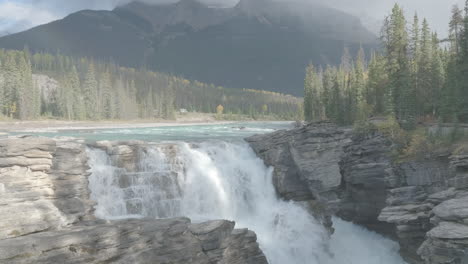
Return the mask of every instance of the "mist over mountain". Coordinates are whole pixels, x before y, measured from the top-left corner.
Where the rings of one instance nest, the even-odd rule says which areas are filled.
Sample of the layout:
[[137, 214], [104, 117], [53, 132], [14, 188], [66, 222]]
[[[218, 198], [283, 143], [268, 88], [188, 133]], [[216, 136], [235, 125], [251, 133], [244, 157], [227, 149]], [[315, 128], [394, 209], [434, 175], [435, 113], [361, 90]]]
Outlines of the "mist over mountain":
[[311, 62], [318, 65], [335, 64], [339, 63], [342, 51], [346, 45], [354, 54], [361, 44], [368, 49], [376, 47], [376, 37], [363, 26], [359, 19], [340, 11], [314, 3], [264, 0], [243, 0], [233, 7], [216, 8], [195, 0], [184, 0], [175, 3], [151, 4], [135, 2], [120, 6], [111, 11], [98, 11], [86, 10], [71, 14], [63, 19], [22, 32], [0, 38], [0, 48], [21, 49], [25, 46], [36, 53], [42, 51], [77, 56], [84, 56], [107, 60], [111, 59], [124, 66], [139, 67], [147, 67], [154, 70], [180, 75], [188, 78], [230, 87], [264, 89], [302, 96], [304, 67]]

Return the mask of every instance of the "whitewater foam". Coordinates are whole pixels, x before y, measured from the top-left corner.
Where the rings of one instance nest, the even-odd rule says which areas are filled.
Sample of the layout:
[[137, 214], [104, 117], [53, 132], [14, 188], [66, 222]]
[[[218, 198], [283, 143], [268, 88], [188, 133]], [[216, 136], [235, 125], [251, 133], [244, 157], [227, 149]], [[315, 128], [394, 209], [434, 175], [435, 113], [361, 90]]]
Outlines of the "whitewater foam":
[[186, 216], [195, 221], [218, 219], [235, 220], [237, 228], [248, 228], [256, 232], [260, 246], [271, 264], [391, 264], [405, 263], [398, 254], [398, 244], [364, 229], [338, 219], [334, 219], [336, 233], [330, 238], [321, 224], [302, 207], [295, 202], [287, 202], [277, 198], [272, 182], [272, 168], [267, 168], [246, 143], [207, 142], [198, 144], [179, 143], [176, 147], [176, 151], [168, 154], [166, 148], [156, 146], [142, 151], [137, 173], [128, 171], [114, 167], [112, 161], [103, 150], [89, 150], [91, 168], [90, 187], [93, 199], [97, 201], [96, 216], [105, 219], [117, 219], [150, 216], [160, 218]]

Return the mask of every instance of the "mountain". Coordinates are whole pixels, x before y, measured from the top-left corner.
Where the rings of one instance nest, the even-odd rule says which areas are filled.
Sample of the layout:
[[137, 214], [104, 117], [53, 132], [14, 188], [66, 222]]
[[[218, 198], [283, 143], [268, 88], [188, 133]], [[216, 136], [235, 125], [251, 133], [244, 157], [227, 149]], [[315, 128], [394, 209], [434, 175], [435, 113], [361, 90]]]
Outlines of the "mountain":
[[63, 54], [113, 60], [124, 66], [139, 67], [143, 66], [154, 70], [181, 75], [187, 78], [229, 87], [262, 89], [302, 96], [304, 68], [310, 62], [320, 65], [339, 63], [344, 46], [349, 47], [354, 53], [361, 44], [367, 49], [375, 47], [376, 37], [360, 24], [359, 19], [337, 10], [316, 4], [307, 4], [300, 2], [264, 0], [242, 0], [233, 8], [212, 8], [193, 0], [182, 0], [177, 3], [153, 5], [135, 2], [117, 8], [111, 11], [95, 11], [85, 10], [70, 15], [61, 20], [33, 28], [27, 31], [0, 38], [0, 48], [23, 49], [25, 45], [35, 52], [44, 51]]

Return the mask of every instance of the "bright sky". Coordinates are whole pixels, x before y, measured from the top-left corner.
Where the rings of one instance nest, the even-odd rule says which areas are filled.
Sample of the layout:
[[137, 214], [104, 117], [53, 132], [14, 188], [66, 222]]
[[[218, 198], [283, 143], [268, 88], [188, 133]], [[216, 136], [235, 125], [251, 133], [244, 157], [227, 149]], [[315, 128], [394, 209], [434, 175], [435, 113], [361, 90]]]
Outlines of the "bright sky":
[[[20, 31], [61, 18], [73, 12], [83, 9], [104, 9], [109, 10], [113, 8], [118, 4], [129, 2], [131, 0], [0, 0], [0, 33], [5, 32], [12, 33]], [[432, 27], [442, 35], [446, 35], [448, 22], [451, 8], [455, 4], [463, 5], [464, 0], [301, 0], [304, 1], [313, 1], [332, 6], [354, 14], [361, 17], [366, 18], [367, 22], [372, 21], [381, 21], [384, 16], [389, 13], [395, 1], [401, 4], [407, 11], [408, 15], [412, 17], [416, 9], [421, 17], [427, 17]], [[199, 0], [207, 3], [220, 2], [229, 5], [234, 5], [237, 0]], [[167, 2], [173, 2], [177, 0], [143, 0], [143, 1], [156, 3]], [[291, 1], [289, 0], [280, 0], [283, 1]]]

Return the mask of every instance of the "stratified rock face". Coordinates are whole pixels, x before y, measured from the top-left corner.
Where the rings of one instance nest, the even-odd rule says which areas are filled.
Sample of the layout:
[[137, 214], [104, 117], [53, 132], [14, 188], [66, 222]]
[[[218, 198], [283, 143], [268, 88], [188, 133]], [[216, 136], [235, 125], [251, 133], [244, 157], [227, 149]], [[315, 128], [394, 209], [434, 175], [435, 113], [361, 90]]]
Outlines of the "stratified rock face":
[[4, 139], [0, 140], [0, 205], [0, 239], [10, 238], [47, 230], [56, 230], [76, 222], [89, 215], [92, 210], [92, 202], [88, 200], [86, 156], [84, 154], [84, 146], [76, 143], [67, 143], [44, 138], [27, 137], [21, 138]]
[[393, 144], [380, 134], [374, 132], [367, 135], [353, 136], [350, 132], [327, 123], [314, 123], [303, 127], [287, 131], [279, 131], [269, 135], [259, 135], [247, 139], [259, 156], [263, 158], [266, 164], [274, 167], [274, 183], [279, 194], [284, 199], [317, 201], [326, 207], [324, 211], [334, 213], [343, 218], [397, 239], [401, 246], [401, 254], [409, 263], [446, 264], [460, 264], [468, 263], [468, 239], [467, 235], [468, 221], [468, 150], [461, 148], [452, 153], [425, 159], [396, 163], [389, 156]]
[[351, 142], [348, 130], [339, 128], [331, 123], [321, 123], [304, 126], [290, 131], [279, 131], [265, 135], [257, 135], [246, 139], [258, 156], [262, 158], [267, 166], [274, 166], [273, 177], [273, 182], [279, 196], [287, 200], [303, 202], [309, 202], [308, 207], [313, 211], [316, 218], [320, 219], [325, 226], [331, 226], [331, 212], [335, 212], [340, 204], [339, 195], [342, 179], [339, 162], [343, 153], [343, 146]]
[[453, 195], [458, 198], [448, 200], [440, 204], [433, 209], [434, 217], [430, 220], [436, 227], [430, 230], [427, 234], [427, 238], [420, 248], [418, 252], [427, 263], [467, 263], [468, 259], [468, 192], [458, 192]]
[[459, 188], [468, 188], [468, 150], [466, 149], [462, 149], [459, 153], [455, 153], [457, 154], [451, 156], [450, 161], [450, 165], [451, 169], [455, 172], [454, 177], [450, 178], [448, 181], [448, 185], [452, 187]]
[[273, 166], [274, 170], [273, 181], [276, 188], [281, 197], [289, 200], [302, 201], [313, 199], [326, 201], [328, 203], [336, 203], [338, 198], [337, 191], [342, 183], [342, 177], [340, 171], [339, 162], [343, 153], [343, 146], [347, 144], [351, 141], [347, 131], [329, 123], [322, 123], [318, 124], [314, 124], [288, 131], [279, 131], [271, 134], [254, 136], [246, 139], [250, 144], [254, 150], [265, 162], [269, 166]]
[[[187, 263], [212, 264], [266, 264], [267, 260], [259, 247], [255, 233], [246, 229], [234, 229], [235, 223], [222, 220], [193, 224], [186, 218], [179, 218], [162, 220], [150, 219], [134, 219], [114, 221], [97, 220], [94, 216], [94, 202], [90, 200], [88, 185], [88, 156], [85, 145], [82, 141], [71, 139], [51, 139], [32, 137], [8, 138], [0, 140], [0, 216], [0, 263], [25, 264], [34, 263], [164, 263], [183, 264]], [[147, 143], [139, 142], [120, 143], [102, 142], [95, 145], [114, 155], [114, 159], [123, 167], [131, 169], [137, 156], [135, 150]]]
[[234, 223], [227, 221], [216, 221], [199, 224], [191, 224], [189, 219], [180, 218], [178, 219], [156, 220], [152, 219], [124, 220], [107, 223], [101, 221], [95, 222], [88, 222], [83, 225], [76, 225], [60, 231], [43, 232], [13, 239], [0, 240], [0, 262], [5, 261], [12, 264], [37, 263], [161, 263], [183, 264], [188, 263], [204, 264], [219, 263], [268, 263], [256, 244], [256, 236], [251, 231], [243, 230], [234, 230]]
[[344, 147], [344, 154], [340, 162], [340, 166], [344, 184], [341, 193], [342, 198], [338, 215], [344, 219], [358, 223], [377, 231], [387, 234], [391, 233], [386, 226], [379, 222], [377, 218], [380, 212], [386, 205], [387, 193], [387, 189], [398, 185], [398, 180], [395, 176], [392, 166], [393, 165], [387, 151], [391, 148], [391, 143], [384, 137], [378, 133], [365, 136], [356, 136], [352, 138], [352, 143]]
[[463, 155], [449, 153], [445, 155], [419, 161], [411, 161], [396, 165], [401, 182], [401, 187], [390, 190], [387, 207], [382, 210], [379, 220], [394, 224], [403, 252], [410, 260], [422, 258], [425, 263], [435, 264], [444, 263], [466, 263], [468, 254], [466, 250], [466, 238], [461, 237], [463, 232], [457, 235], [454, 234], [468, 227], [463, 215], [468, 209], [468, 203], [460, 197], [468, 196], [466, 185], [462, 184], [467, 180], [468, 174], [464, 168]]

